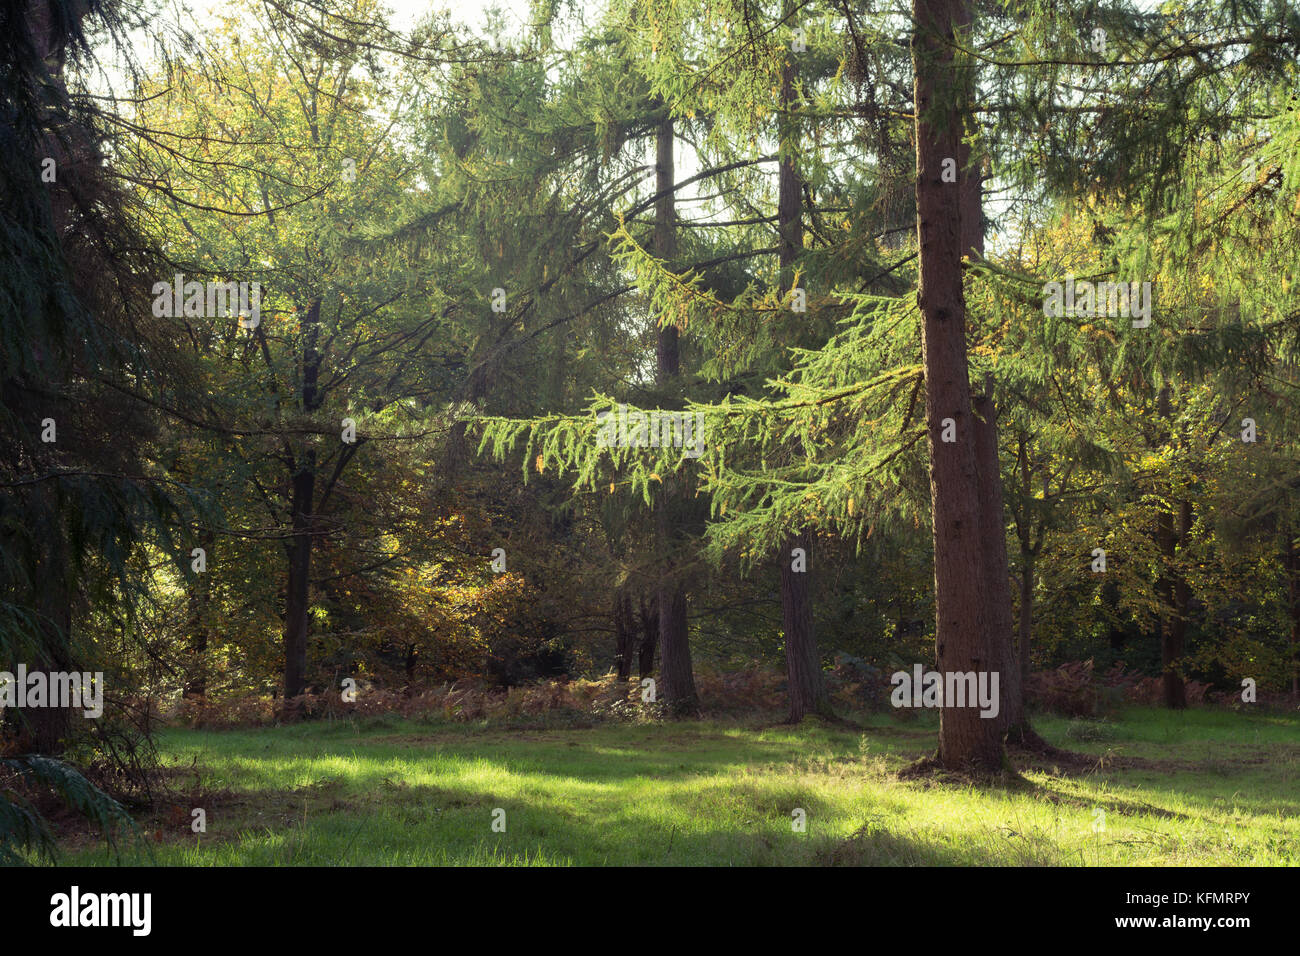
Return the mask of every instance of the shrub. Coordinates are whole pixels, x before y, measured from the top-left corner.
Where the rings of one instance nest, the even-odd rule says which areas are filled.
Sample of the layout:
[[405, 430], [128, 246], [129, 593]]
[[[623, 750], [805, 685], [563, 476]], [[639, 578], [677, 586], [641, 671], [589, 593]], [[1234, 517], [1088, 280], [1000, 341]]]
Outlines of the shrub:
[[1096, 715], [1098, 708], [1098, 692], [1093, 680], [1093, 660], [1070, 662], [1051, 670], [1032, 672], [1025, 688], [1026, 703], [1030, 708], [1071, 717], [1088, 717]]

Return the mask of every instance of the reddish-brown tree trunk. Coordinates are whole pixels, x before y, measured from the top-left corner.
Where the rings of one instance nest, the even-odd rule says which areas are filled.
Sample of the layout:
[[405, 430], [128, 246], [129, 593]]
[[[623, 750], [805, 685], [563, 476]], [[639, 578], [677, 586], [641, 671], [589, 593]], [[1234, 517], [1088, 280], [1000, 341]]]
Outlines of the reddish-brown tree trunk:
[[990, 381], [984, 394], [974, 399], [974, 426], [981, 512], [980, 524], [986, 557], [984, 593], [988, 625], [998, 652], [999, 691], [1000, 695], [999, 719], [1003, 728], [1017, 738], [1023, 737], [1027, 726], [1024, 710], [1021, 670], [1015, 647], [1015, 631], [1012, 614], [1009, 565], [1006, 548], [1003, 501], [999, 454], [997, 448], [997, 414]]
[[[944, 181], [945, 161], [955, 163], [960, 154], [960, 140], [969, 111], [969, 92], [961, 93], [954, 68], [954, 25], [968, 18], [963, 0], [914, 0], [913, 54], [917, 168], [916, 188], [920, 269], [919, 307], [922, 315], [935, 573], [937, 662], [940, 673], [962, 672], [987, 673], [1003, 665], [983, 592], [988, 578], [980, 502], [980, 485], [965, 336], [966, 309], [962, 285], [963, 238], [958, 184]], [[946, 698], [941, 713], [938, 760], [944, 767], [996, 771], [1003, 765], [1001, 720], [981, 717], [979, 707], [959, 707]], [[955, 426], [955, 442], [941, 441], [946, 419]]]
[[[1024, 688], [1027, 677], [1027, 659], [1022, 666], [1013, 619], [1009, 565], [1005, 537], [1006, 525], [998, 444], [998, 412], [994, 395], [994, 383], [990, 375], [984, 384], [983, 393], [973, 398], [976, 467], [979, 477], [980, 528], [986, 552], [984, 593], [988, 625], [997, 646], [1000, 702], [999, 721], [1007, 735], [1018, 743], [1041, 743], [1029, 727], [1024, 706]], [[961, 216], [962, 254], [978, 260], [984, 257], [984, 219], [982, 201], [982, 157], [970, 140], [978, 132], [973, 117], [968, 113], [966, 131], [958, 146]], [[973, 21], [970, 8], [964, 4], [956, 20], [966, 39]]]

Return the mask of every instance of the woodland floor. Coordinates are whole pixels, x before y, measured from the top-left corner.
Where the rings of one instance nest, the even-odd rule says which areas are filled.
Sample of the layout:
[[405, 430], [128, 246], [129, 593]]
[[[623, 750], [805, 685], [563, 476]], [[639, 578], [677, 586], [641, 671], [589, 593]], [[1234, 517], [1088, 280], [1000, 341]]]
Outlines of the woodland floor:
[[[116, 856], [89, 832], [64, 824], [61, 862], [83, 865], [364, 865], [491, 864], [514, 865], [1300, 865], [1300, 717], [1194, 710], [1178, 713], [1135, 707], [1107, 722], [1040, 717], [1035, 726], [1053, 744], [1096, 757], [1091, 767], [1065, 769], [1017, 758], [1023, 781], [989, 786], [939, 778], [900, 780], [897, 772], [934, 748], [937, 722], [931, 713], [902, 722], [891, 715], [860, 716], [861, 729], [815, 724], [794, 728], [744, 721], [512, 727], [434, 723], [387, 718], [319, 722], [245, 731], [165, 730], [159, 742], [177, 798], [138, 819], [144, 837], [123, 841]], [[191, 833], [192, 807], [205, 808], [207, 833]], [[806, 833], [792, 832], [793, 809], [806, 811]], [[495, 808], [505, 810], [505, 833], [491, 828]]]

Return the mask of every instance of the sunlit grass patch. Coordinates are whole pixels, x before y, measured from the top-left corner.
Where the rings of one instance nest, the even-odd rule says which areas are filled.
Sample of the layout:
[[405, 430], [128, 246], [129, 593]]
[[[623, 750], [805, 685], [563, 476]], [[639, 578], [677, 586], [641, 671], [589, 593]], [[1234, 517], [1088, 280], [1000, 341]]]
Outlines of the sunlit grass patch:
[[[1056, 744], [1098, 757], [1094, 772], [1059, 773], [1049, 765], [1025, 765], [1021, 781], [1005, 787], [898, 778], [898, 771], [934, 748], [934, 725], [873, 715], [860, 729], [821, 725], [762, 727], [709, 721], [528, 730], [404, 721], [375, 723], [328, 722], [244, 731], [167, 730], [160, 740], [167, 760], [181, 767], [197, 758], [203, 793], [212, 794], [206, 834], [191, 833], [187, 806], [167, 825], [161, 816], [142, 821], [152, 840], [125, 852], [125, 862], [185, 865], [786, 865], [1294, 865], [1300, 858], [1300, 719], [1205, 711], [1167, 712], [1135, 708], [1108, 722], [1104, 740], [1070, 733], [1068, 719], [1041, 719], [1037, 726]], [[103, 849], [69, 847], [67, 863], [111, 864]], [[495, 811], [504, 811], [505, 832], [491, 829]], [[800, 810], [807, 830], [794, 828]]]

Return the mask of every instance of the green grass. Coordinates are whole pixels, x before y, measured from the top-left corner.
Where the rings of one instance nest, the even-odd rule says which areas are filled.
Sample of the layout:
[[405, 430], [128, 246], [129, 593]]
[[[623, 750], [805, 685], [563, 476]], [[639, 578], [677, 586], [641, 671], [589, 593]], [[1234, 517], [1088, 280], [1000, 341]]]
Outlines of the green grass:
[[[1103, 724], [1041, 718], [1035, 725], [1051, 742], [1098, 757], [1098, 769], [1064, 774], [1046, 765], [1024, 769], [1025, 784], [986, 787], [939, 779], [899, 780], [896, 771], [935, 746], [934, 714], [902, 722], [887, 716], [870, 718], [862, 731], [813, 725], [793, 729], [718, 722], [535, 729], [427, 723], [386, 718], [317, 723], [247, 731], [165, 731], [160, 745], [168, 764], [182, 769], [197, 759], [203, 797], [141, 820], [151, 838], [123, 849], [121, 862], [175, 865], [623, 865], [628, 864], [713, 865], [1297, 865], [1300, 857], [1300, 718], [1193, 710], [1181, 713], [1135, 708]], [[111, 866], [118, 859], [84, 835], [68, 841], [64, 863]], [[208, 832], [194, 835], [189, 826], [191, 805], [205, 807]], [[194, 771], [177, 769], [172, 784], [184, 791], [195, 783]], [[793, 808], [806, 810], [807, 832], [792, 832]], [[491, 830], [494, 808], [505, 809], [506, 832]]]

